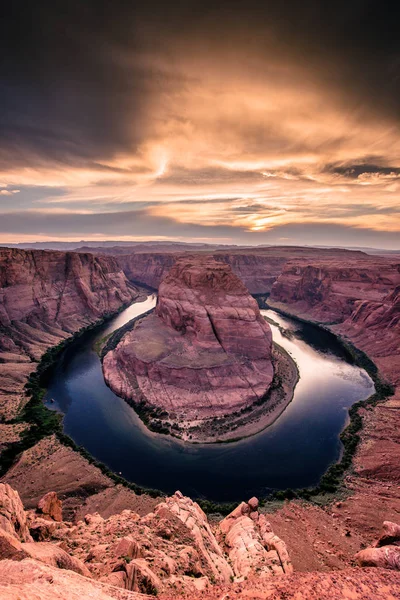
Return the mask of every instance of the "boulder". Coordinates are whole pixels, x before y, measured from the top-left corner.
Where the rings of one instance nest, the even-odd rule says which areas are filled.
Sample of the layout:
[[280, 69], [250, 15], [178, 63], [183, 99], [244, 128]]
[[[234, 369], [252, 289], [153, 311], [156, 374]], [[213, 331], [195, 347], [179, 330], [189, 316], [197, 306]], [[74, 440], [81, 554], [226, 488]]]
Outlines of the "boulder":
[[378, 548], [373, 548], [371, 547], [363, 550], [356, 554], [355, 558], [360, 566], [365, 567], [376, 567], [394, 570], [400, 570], [400, 546], [388, 545]]
[[377, 548], [378, 547], [384, 546], [389, 544], [396, 545], [400, 545], [400, 525], [389, 521], [384, 521], [382, 531], [379, 539], [376, 544]]
[[29, 531], [25, 511], [18, 492], [12, 488], [7, 484], [0, 483], [0, 528], [22, 541], [32, 541]]
[[62, 502], [58, 498], [57, 494], [53, 491], [46, 493], [41, 499], [38, 504], [37, 508], [38, 512], [42, 514], [45, 518], [47, 517], [55, 521], [62, 522]]
[[37, 560], [46, 564], [47, 565], [73, 571], [86, 577], [91, 577], [91, 573], [83, 563], [77, 558], [69, 555], [68, 553], [58, 546], [54, 544], [45, 542], [34, 542], [22, 544], [23, 551], [33, 559]]

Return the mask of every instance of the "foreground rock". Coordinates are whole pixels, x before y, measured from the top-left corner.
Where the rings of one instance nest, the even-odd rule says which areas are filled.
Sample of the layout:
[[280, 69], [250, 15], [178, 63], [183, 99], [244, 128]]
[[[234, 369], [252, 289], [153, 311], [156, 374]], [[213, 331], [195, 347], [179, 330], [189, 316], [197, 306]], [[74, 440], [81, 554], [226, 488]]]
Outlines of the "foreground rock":
[[[254, 499], [239, 506], [218, 528], [217, 534], [198, 504], [178, 492], [157, 505], [152, 512], [143, 517], [132, 511], [125, 510], [106, 519], [98, 514], [89, 514], [79, 523], [48, 521], [38, 516], [39, 510], [29, 512], [27, 518], [17, 492], [4, 484], [0, 489], [0, 504], [3, 514], [0, 531], [0, 569], [9, 559], [33, 566], [25, 560], [32, 559], [48, 566], [71, 571], [116, 587], [125, 590], [155, 595], [173, 590], [178, 594], [210, 589], [214, 585], [228, 585], [235, 579], [242, 580], [262, 569], [262, 577], [267, 578], [292, 572], [285, 544], [272, 531], [264, 516], [257, 512], [258, 501]], [[37, 541], [33, 542], [27, 530], [28, 521], [32, 533]], [[32, 578], [37, 571], [37, 565], [33, 570]], [[43, 504], [48, 506], [48, 497]]]
[[[322, 598], [364, 600], [395, 600], [398, 596], [400, 576], [393, 563], [377, 563], [375, 569], [349, 568], [331, 573], [294, 573], [285, 542], [275, 534], [265, 516], [259, 511], [258, 500], [254, 498], [242, 503], [218, 524], [209, 521], [197, 503], [177, 492], [157, 505], [152, 512], [143, 517], [132, 511], [125, 510], [106, 519], [97, 514], [89, 514], [79, 523], [47, 521], [37, 516], [39, 511], [25, 513], [17, 492], [4, 484], [0, 489], [0, 503], [2, 518], [0, 530], [0, 597], [5, 600], [88, 600], [94, 598], [101, 600], [138, 600], [157, 596], [169, 600], [179, 597], [189, 600], [219, 600], [227, 598], [317, 600]], [[386, 521], [376, 547], [365, 550], [383, 552], [385, 548], [400, 549], [400, 526]], [[43, 542], [21, 541], [30, 538], [26, 531], [27, 525], [34, 527], [38, 520], [48, 524], [47, 539]]]
[[236, 577], [240, 579], [246, 578], [252, 575], [256, 575], [261, 578], [266, 578], [277, 575], [290, 574], [293, 570], [285, 543], [273, 533], [271, 526], [264, 515], [258, 512], [258, 501], [255, 497], [247, 502], [243, 502], [229, 515], [219, 523], [217, 536], [229, 557]]
[[360, 566], [367, 567], [374, 567], [390, 569], [400, 571], [400, 525], [386, 521], [383, 525], [383, 530], [379, 539], [374, 546], [361, 551], [356, 555], [356, 559]]
[[157, 416], [163, 424], [170, 422], [176, 435], [186, 429], [186, 437], [197, 438], [197, 429], [208, 420], [225, 419], [228, 415], [241, 412], [262, 400], [268, 391], [273, 378], [272, 351], [272, 334], [269, 326], [261, 316], [256, 302], [227, 265], [209, 258], [195, 257], [176, 261], [161, 285], [155, 312], [139, 321], [131, 332], [126, 334], [115, 348], [106, 354], [103, 364], [106, 381], [116, 393], [137, 405], [144, 404], [148, 411], [158, 408]]
[[5, 600], [87, 600], [95, 598], [99, 600], [145, 600], [146, 596], [118, 589], [113, 586], [92, 580], [70, 571], [63, 571], [56, 568], [47, 566], [31, 559], [27, 559], [17, 563], [11, 560], [0, 561], [0, 597]]

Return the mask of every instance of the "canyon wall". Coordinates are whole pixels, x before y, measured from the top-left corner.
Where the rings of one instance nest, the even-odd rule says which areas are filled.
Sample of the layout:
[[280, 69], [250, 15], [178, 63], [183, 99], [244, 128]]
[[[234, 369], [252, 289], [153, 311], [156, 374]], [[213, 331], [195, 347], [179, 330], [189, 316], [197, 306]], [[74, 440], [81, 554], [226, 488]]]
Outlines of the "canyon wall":
[[356, 260], [350, 256], [347, 260], [337, 257], [333, 259], [325, 259], [315, 258], [311, 260], [296, 259], [287, 263], [272, 288], [270, 300], [276, 303], [281, 302], [290, 307], [292, 311], [301, 316], [326, 323], [342, 322], [353, 313], [358, 301], [381, 302], [400, 282], [400, 264], [386, 259], [378, 259], [371, 257]]
[[0, 249], [0, 418], [9, 418], [17, 412], [26, 378], [35, 368], [34, 364], [49, 347], [57, 344], [80, 328], [95, 321], [105, 314], [115, 311], [123, 305], [132, 301], [139, 295], [138, 289], [129, 282], [114, 258], [66, 252], [6, 249]]
[[[369, 260], [368, 255], [358, 251], [351, 251], [339, 249], [322, 249], [295, 247], [264, 247], [223, 249], [195, 250], [197, 256], [208, 255], [219, 261], [229, 264], [234, 272], [243, 282], [252, 294], [269, 293], [273, 284], [281, 273], [287, 261], [297, 258], [306, 257], [317, 260], [320, 256], [342, 258], [346, 261], [352, 257], [361, 260]], [[92, 252], [98, 255], [114, 255], [119, 264], [129, 280], [157, 289], [163, 278], [176, 260], [194, 252], [185, 250], [178, 247], [161, 252], [152, 250], [146, 252], [136, 247], [131, 249], [115, 247], [106, 249], [102, 248], [85, 248], [85, 251]]]
[[364, 535], [370, 535], [383, 515], [400, 513], [400, 499], [398, 493], [400, 482], [400, 263], [396, 260], [370, 257], [368, 263], [351, 261], [294, 261], [287, 264], [272, 289], [268, 304], [296, 316], [329, 324], [331, 329], [365, 352], [377, 365], [380, 376], [394, 386], [394, 394], [381, 403], [359, 411], [363, 424], [361, 439], [354, 461], [353, 475], [347, 477], [346, 486], [354, 493], [341, 506], [338, 515], [347, 518], [352, 527]]

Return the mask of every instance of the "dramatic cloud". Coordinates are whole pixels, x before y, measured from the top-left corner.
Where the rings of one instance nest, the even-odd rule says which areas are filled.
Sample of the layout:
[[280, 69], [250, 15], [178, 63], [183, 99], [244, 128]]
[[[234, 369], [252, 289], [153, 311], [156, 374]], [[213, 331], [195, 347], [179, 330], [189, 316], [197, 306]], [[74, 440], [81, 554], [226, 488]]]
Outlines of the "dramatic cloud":
[[395, 236], [400, 232], [400, 60], [398, 50], [398, 16], [389, 2], [374, 3], [354, 0], [323, 4], [318, 0], [224, 2], [146, 3], [53, 0], [37, 3], [18, 1], [7, 4], [0, 25], [0, 241], [47, 238], [104, 237], [207, 239], [251, 243], [320, 243], [324, 236], [329, 244], [399, 246]]

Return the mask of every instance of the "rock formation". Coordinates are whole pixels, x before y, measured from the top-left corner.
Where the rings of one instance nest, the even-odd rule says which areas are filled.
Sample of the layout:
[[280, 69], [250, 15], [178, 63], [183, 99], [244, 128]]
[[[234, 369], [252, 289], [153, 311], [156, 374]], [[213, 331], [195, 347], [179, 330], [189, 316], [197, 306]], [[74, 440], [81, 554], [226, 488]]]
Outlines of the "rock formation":
[[388, 260], [374, 257], [366, 257], [361, 259], [352, 258], [345, 260], [337, 258], [305, 260], [296, 260], [288, 262], [272, 288], [270, 300], [274, 303], [281, 303], [291, 309], [295, 314], [326, 323], [342, 322], [345, 318], [351, 315], [359, 301], [368, 302], [381, 302], [400, 282], [400, 272], [399, 265]]
[[400, 571], [400, 525], [387, 521], [383, 523], [383, 529], [380, 537], [374, 545], [357, 553], [355, 557], [360, 566], [367, 567], [375, 567], [395, 570]]
[[127, 279], [113, 257], [97, 257], [93, 255], [50, 251], [31, 251], [2, 248], [0, 252], [0, 419], [14, 417], [22, 399], [21, 394], [28, 375], [35, 368], [32, 362], [38, 360], [48, 347], [55, 345], [76, 331], [138, 297], [139, 292]]
[[[211, 584], [229, 584], [236, 578], [240, 580], [264, 566], [263, 577], [267, 577], [291, 572], [289, 559], [284, 542], [274, 535], [265, 517], [257, 512], [258, 500], [252, 499], [249, 503], [247, 513], [251, 515], [250, 524], [255, 526], [250, 534], [246, 518], [236, 518], [243, 512], [242, 505], [221, 524], [218, 535], [223, 538], [222, 545], [218, 543], [214, 529], [197, 503], [177, 492], [155, 506], [154, 511], [143, 517], [132, 511], [125, 510], [106, 519], [97, 514], [88, 515], [75, 525], [67, 522], [52, 522], [48, 528], [43, 528], [42, 510], [25, 512], [17, 492], [2, 484], [0, 488], [0, 505], [4, 514], [0, 526], [0, 574], [2, 569], [1, 561], [33, 559], [48, 566], [68, 570], [124, 590], [153, 594], [174, 590], [178, 593], [210, 588]], [[40, 525], [42, 540], [33, 543], [26, 526], [27, 522], [35, 537]], [[224, 550], [228, 547], [234, 549], [227, 555]], [[17, 522], [20, 535], [14, 529]], [[251, 547], [257, 543], [256, 551]], [[243, 556], [243, 538], [245, 547]]]
[[273, 368], [271, 360], [272, 338], [270, 327], [261, 316], [256, 301], [252, 298], [243, 284], [232, 272], [228, 265], [208, 258], [195, 258], [178, 260], [160, 285], [156, 311], [138, 322], [134, 328], [124, 336], [115, 349], [107, 353], [102, 364], [106, 381], [117, 394], [138, 404], [142, 401], [167, 413], [173, 421], [198, 424], [208, 419], [222, 418], [241, 411], [264, 397], [273, 380]]
[[42, 497], [37, 506], [38, 511], [43, 515], [45, 519], [48, 518], [55, 521], [62, 521], [62, 503], [55, 492], [49, 492]]
[[285, 543], [273, 533], [271, 526], [264, 515], [258, 512], [258, 499], [252, 498], [247, 503], [243, 502], [231, 513], [219, 523], [217, 537], [228, 555], [236, 577], [242, 578], [256, 575], [261, 578], [267, 578], [275, 575], [290, 574], [293, 570]]
[[[242, 503], [221, 522], [209, 521], [197, 503], [177, 492], [156, 505], [153, 511], [142, 517], [129, 509], [105, 519], [98, 514], [88, 514], [78, 522], [51, 522], [43, 541], [31, 542], [26, 526], [35, 534], [38, 520], [42, 521], [39, 511], [25, 511], [16, 491], [3, 484], [0, 488], [0, 505], [3, 518], [0, 524], [0, 597], [5, 600], [88, 600], [93, 597], [102, 600], [140, 600], [157, 596], [164, 600], [182, 597], [188, 600], [215, 600], [233, 597], [269, 599], [318, 600], [327, 597], [337, 600], [348, 597], [357, 600], [395, 600], [400, 584], [399, 565], [383, 558], [384, 546], [365, 550], [357, 556], [361, 564], [366, 564], [361, 555], [373, 550], [381, 553], [374, 569], [347, 568], [330, 572], [294, 573], [285, 542], [274, 533], [265, 515], [260, 512], [257, 497]], [[384, 523], [383, 532], [376, 546], [390, 542], [390, 548], [396, 548], [400, 527], [394, 523]]]

